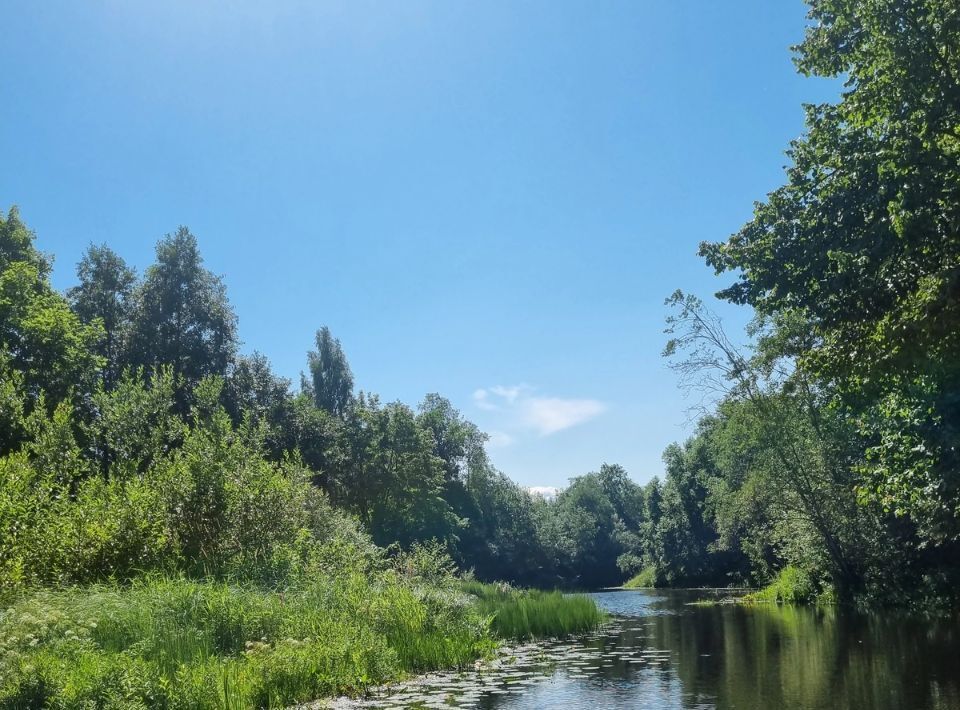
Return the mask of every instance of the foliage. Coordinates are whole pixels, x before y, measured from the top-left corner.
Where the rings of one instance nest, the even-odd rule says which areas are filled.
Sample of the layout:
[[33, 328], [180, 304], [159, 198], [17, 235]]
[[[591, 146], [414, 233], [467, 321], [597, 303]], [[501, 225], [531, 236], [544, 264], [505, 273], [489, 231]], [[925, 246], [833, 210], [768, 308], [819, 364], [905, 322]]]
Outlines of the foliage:
[[625, 582], [622, 587], [629, 589], [644, 588], [652, 588], [657, 586], [657, 572], [655, 567], [651, 566], [646, 566], [638, 573]]
[[910, 516], [927, 540], [939, 544], [960, 537], [960, 397], [960, 237], [960, 14], [950, 0], [818, 0], [811, 3], [811, 23], [805, 41], [796, 49], [798, 69], [809, 75], [845, 78], [845, 90], [839, 103], [807, 107], [807, 133], [791, 145], [787, 182], [756, 207], [753, 220], [724, 244], [703, 244], [701, 252], [718, 271], [738, 271], [738, 281], [719, 295], [733, 302], [751, 304], [763, 315], [796, 317], [804, 323], [806, 336], [798, 351], [798, 366], [835, 387], [838, 398], [857, 421], [865, 446], [860, 492], [900, 516]]
[[[95, 346], [102, 332], [96, 324], [86, 326], [70, 308], [65, 298], [54, 290], [49, 281], [50, 264], [34, 247], [34, 234], [23, 224], [16, 209], [12, 208], [5, 219], [0, 215], [0, 353], [7, 361], [7, 365], [18, 372], [23, 393], [29, 398], [28, 409], [44, 391], [55, 402], [68, 396], [77, 385], [87, 386], [99, 363]], [[0, 451], [9, 448], [12, 442], [6, 438], [6, 432], [0, 432]]]
[[136, 273], [118, 255], [105, 245], [91, 245], [77, 266], [77, 273], [80, 283], [67, 291], [67, 297], [74, 312], [85, 323], [99, 323], [103, 329], [103, 336], [97, 350], [104, 364], [103, 376], [108, 384], [116, 380], [126, 359], [131, 321], [131, 311], [133, 292], [136, 281]]
[[34, 593], [0, 614], [0, 707], [171, 707], [175, 708], [276, 707], [338, 693], [359, 693], [366, 687], [413, 672], [464, 665], [492, 648], [484, 619], [455, 592], [424, 586], [420, 579], [403, 577], [385, 566], [371, 573], [353, 570], [347, 555], [343, 574], [316, 578], [280, 592], [255, 587], [162, 578], [144, 580], [125, 590], [110, 586]]
[[228, 301], [222, 280], [203, 267], [196, 239], [185, 227], [180, 227], [174, 234], [168, 235], [156, 245], [156, 263], [147, 269], [143, 280], [135, 289], [130, 344], [130, 364], [150, 370], [163, 366], [171, 366], [176, 383], [178, 403], [182, 411], [186, 411], [189, 390], [207, 376], [226, 374], [237, 347], [236, 318]]
[[339, 340], [333, 337], [329, 328], [325, 326], [317, 331], [315, 339], [317, 350], [308, 352], [308, 363], [311, 376], [309, 384], [316, 406], [336, 416], [343, 416], [353, 399], [353, 376]]

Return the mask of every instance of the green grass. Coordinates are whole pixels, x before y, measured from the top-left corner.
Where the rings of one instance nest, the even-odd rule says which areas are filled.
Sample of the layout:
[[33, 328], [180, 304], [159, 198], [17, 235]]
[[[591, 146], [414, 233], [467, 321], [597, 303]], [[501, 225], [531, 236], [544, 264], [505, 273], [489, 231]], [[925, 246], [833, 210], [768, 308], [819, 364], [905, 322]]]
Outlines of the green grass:
[[493, 652], [499, 640], [557, 636], [595, 629], [604, 618], [592, 600], [582, 595], [566, 596], [558, 592], [520, 591], [506, 586], [456, 582], [453, 578], [428, 582], [391, 569], [372, 574], [348, 573], [308, 582], [282, 592], [256, 586], [172, 578], [152, 578], [124, 587], [107, 585], [31, 592], [0, 611], [0, 709], [55, 708], [66, 710], [94, 708], [272, 708], [339, 694], [359, 694], [371, 686], [439, 668], [461, 668]]
[[758, 591], [744, 596], [740, 601], [748, 603], [753, 602], [795, 604], [812, 602], [818, 598], [817, 590], [813, 581], [805, 572], [794, 566], [784, 567], [773, 582]]
[[651, 566], [647, 566], [636, 575], [624, 583], [623, 587], [628, 589], [641, 588], [652, 588], [656, 586], [657, 575], [655, 567]]
[[585, 595], [566, 595], [558, 591], [516, 590], [504, 584], [485, 584], [470, 582], [463, 585], [466, 592], [477, 598], [476, 609], [491, 618], [491, 629], [501, 639], [523, 639], [557, 637], [594, 630], [603, 622], [604, 616], [593, 600]]
[[359, 575], [311, 583], [285, 593], [219, 583], [164, 579], [139, 583], [130, 588], [102, 587], [33, 593], [0, 613], [0, 708], [225, 708], [278, 707], [335, 694], [357, 694], [370, 686], [426, 670], [462, 667], [495, 646], [484, 617], [467, 602], [458, 588], [416, 586], [391, 571], [371, 580]]

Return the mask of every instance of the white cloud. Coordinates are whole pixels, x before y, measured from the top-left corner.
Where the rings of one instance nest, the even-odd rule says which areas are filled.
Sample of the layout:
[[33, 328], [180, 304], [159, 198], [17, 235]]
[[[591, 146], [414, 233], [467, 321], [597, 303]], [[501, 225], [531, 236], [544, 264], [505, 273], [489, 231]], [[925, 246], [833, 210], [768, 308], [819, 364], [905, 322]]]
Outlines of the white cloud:
[[492, 393], [501, 397], [509, 404], [514, 404], [520, 395], [531, 389], [526, 385], [520, 384], [522, 385], [506, 386], [497, 385], [489, 389]]
[[533, 387], [523, 384], [508, 386], [499, 385], [475, 390], [473, 394], [474, 403], [479, 409], [501, 412], [506, 419], [511, 420], [520, 427], [535, 430], [542, 436], [547, 436], [583, 423], [592, 419], [606, 411], [606, 405], [598, 400], [590, 399], [570, 399], [555, 397], [540, 397], [532, 395]]
[[601, 414], [606, 410], [606, 406], [601, 402], [591, 399], [564, 399], [552, 397], [553, 398], [532, 398], [525, 402], [525, 420], [542, 435], [546, 436], [583, 423]]
[[540, 496], [547, 500], [554, 500], [560, 491], [557, 487], [547, 486], [534, 486], [527, 488], [528, 492], [536, 496]]
[[474, 403], [478, 408], [486, 410], [495, 410], [498, 408], [496, 404], [491, 401], [490, 402], [489, 393], [486, 389], [481, 388], [474, 391], [473, 395]]

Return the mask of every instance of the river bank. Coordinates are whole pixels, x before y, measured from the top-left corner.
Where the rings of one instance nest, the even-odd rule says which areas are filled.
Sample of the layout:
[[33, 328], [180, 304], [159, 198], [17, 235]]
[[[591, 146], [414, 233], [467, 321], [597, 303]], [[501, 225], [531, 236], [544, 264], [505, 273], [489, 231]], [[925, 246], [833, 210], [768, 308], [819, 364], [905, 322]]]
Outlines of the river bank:
[[404, 683], [377, 688], [364, 698], [343, 698], [302, 707], [342, 710], [441, 707], [520, 710], [549, 707], [655, 708], [661, 710], [780, 707], [825, 710], [954, 710], [960, 707], [960, 681], [955, 672], [955, 660], [960, 650], [960, 635], [955, 621], [922, 620], [897, 614], [862, 614], [849, 609], [785, 605], [739, 605], [691, 606], [701, 590], [601, 591], [590, 595], [610, 616], [602, 629], [568, 638], [504, 647], [493, 662], [461, 671], [426, 675]]
[[146, 579], [126, 587], [103, 585], [81, 588], [40, 590], [13, 600], [0, 616], [0, 708], [128, 708], [132, 707], [207, 708], [281, 707], [325, 697], [366, 694], [369, 688], [436, 670], [473, 668], [478, 659], [493, 659], [502, 640], [557, 636], [595, 629], [603, 618], [594, 602], [582, 596], [567, 597], [557, 592], [521, 591], [502, 585], [467, 584], [447, 574], [409, 576], [386, 568], [371, 574], [350, 573], [307, 582], [281, 591], [245, 585], [163, 578]]

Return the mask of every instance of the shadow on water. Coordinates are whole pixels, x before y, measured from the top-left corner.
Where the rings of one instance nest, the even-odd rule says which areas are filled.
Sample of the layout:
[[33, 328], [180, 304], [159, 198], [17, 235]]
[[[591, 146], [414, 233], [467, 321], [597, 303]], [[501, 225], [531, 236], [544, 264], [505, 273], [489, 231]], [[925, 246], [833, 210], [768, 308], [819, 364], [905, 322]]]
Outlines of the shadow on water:
[[960, 710], [960, 626], [955, 622], [927, 621], [891, 615], [866, 615], [826, 608], [733, 605], [689, 606], [689, 602], [703, 597], [702, 591], [606, 591], [593, 596], [614, 616], [605, 629], [584, 638], [519, 647], [491, 670], [479, 673], [442, 674], [356, 705], [372, 707], [585, 708], [723, 709], [786, 708], [845, 710]]

